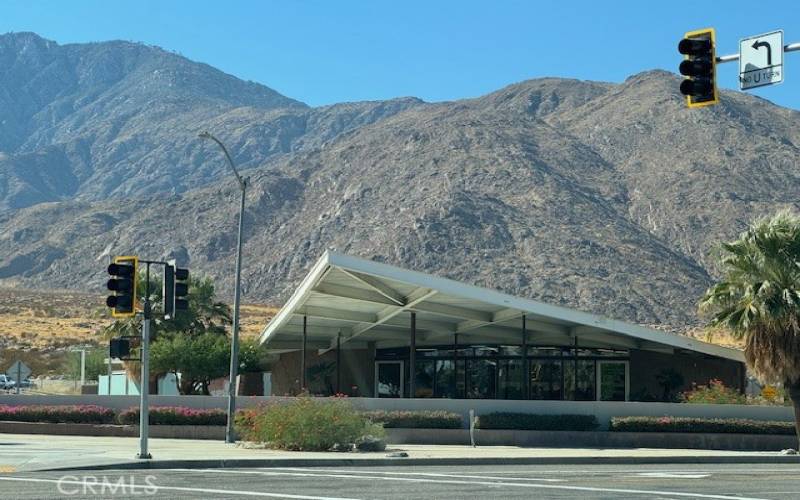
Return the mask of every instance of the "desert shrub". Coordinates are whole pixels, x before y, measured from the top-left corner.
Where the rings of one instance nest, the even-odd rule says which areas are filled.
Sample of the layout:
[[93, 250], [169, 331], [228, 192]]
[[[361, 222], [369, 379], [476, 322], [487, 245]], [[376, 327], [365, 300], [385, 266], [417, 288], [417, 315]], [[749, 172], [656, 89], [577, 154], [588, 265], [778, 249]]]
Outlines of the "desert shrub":
[[286, 401], [269, 403], [256, 409], [240, 412], [235, 421], [240, 436], [247, 440], [261, 442], [272, 448], [309, 451], [323, 451], [332, 449], [336, 445], [351, 445], [368, 435], [379, 439], [385, 437], [382, 426], [374, 424], [365, 415], [358, 411], [344, 398], [317, 398], [302, 396]]
[[774, 421], [761, 421], [745, 419], [721, 419], [674, 417], [665, 416], [661, 417], [634, 416], [632, 417], [612, 417], [610, 424], [610, 430], [615, 431], [640, 432], [675, 432], [698, 433], [731, 433], [754, 434], [776, 434], [795, 435], [794, 422]]
[[458, 429], [463, 428], [463, 420], [461, 415], [457, 413], [444, 411], [393, 411], [377, 410], [364, 412], [364, 415], [368, 417], [371, 421], [383, 424], [383, 428], [425, 428], [448, 429]]
[[711, 379], [707, 385], [694, 386], [693, 389], [682, 394], [681, 398], [683, 402], [697, 404], [746, 404], [747, 400], [746, 396], [735, 389], [726, 387], [722, 381], [715, 379]]
[[113, 423], [115, 414], [112, 409], [94, 405], [59, 405], [55, 406], [23, 405], [16, 406], [0, 405], [0, 420], [26, 422], [67, 423], [81, 423], [104, 424]]
[[595, 415], [564, 414], [558, 415], [548, 415], [498, 412], [478, 416], [476, 426], [480, 429], [539, 430], [588, 431], [596, 429], [599, 425]]
[[[227, 421], [226, 412], [221, 409], [196, 409], [184, 407], [151, 407], [149, 411], [149, 425], [226, 425]], [[117, 417], [118, 422], [122, 424], [139, 424], [140, 414], [139, 408], [134, 407], [121, 411]]]

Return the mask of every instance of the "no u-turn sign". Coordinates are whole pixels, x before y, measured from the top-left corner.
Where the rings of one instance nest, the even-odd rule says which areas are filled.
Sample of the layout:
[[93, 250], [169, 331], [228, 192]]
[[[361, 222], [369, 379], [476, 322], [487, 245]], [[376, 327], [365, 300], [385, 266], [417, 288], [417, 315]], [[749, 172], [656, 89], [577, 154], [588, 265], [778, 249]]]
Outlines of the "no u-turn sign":
[[740, 89], [744, 90], [781, 83], [784, 77], [783, 72], [783, 57], [784, 47], [782, 30], [772, 32], [740, 40], [739, 65], [739, 73]]

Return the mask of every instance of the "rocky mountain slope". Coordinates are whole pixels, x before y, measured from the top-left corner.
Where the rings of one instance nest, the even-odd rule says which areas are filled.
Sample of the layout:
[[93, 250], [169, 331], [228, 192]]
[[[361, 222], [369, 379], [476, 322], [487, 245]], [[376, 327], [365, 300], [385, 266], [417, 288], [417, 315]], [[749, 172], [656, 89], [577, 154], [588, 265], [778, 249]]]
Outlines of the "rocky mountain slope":
[[[86, 112], [79, 121], [75, 104], [51, 127], [38, 126], [34, 113], [0, 161], [0, 258], [0, 285], [99, 289], [104, 280], [101, 254], [133, 252], [151, 257], [172, 257], [219, 280], [225, 293], [231, 292], [238, 193], [216, 151], [196, 141], [196, 131], [207, 128], [225, 141], [252, 180], [247, 202], [244, 272], [244, 299], [281, 302], [326, 247], [625, 320], [683, 328], [697, 323], [696, 301], [713, 277], [713, 247], [719, 240], [735, 236], [752, 218], [794, 204], [800, 193], [798, 158], [800, 114], [744, 94], [723, 91], [722, 104], [709, 109], [687, 110], [678, 93], [678, 77], [662, 71], [643, 72], [618, 85], [551, 78], [521, 82], [480, 98], [433, 104], [411, 99], [310, 108], [254, 84], [247, 84], [159, 49], [113, 44], [59, 47], [67, 53], [138, 50], [157, 54], [147, 66], [142, 55], [126, 66], [121, 88], [93, 94], [77, 82], [69, 95], [83, 95], [118, 119], [118, 127], [98, 125], [99, 115]], [[168, 65], [185, 68], [183, 87], [143, 96], [132, 90]], [[130, 89], [137, 104], [126, 109], [118, 93]], [[122, 170], [127, 177], [113, 183], [104, 179]], [[119, 109], [136, 110], [130, 120]]]

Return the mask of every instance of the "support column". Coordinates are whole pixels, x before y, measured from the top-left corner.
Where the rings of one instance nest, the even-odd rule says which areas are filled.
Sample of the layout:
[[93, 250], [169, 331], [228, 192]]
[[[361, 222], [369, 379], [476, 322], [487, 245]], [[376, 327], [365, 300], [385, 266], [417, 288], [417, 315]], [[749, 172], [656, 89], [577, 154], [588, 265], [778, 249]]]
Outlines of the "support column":
[[301, 359], [301, 367], [300, 388], [303, 392], [306, 388], [306, 365], [307, 343], [307, 316], [304, 315], [303, 318], [302, 338]]
[[458, 397], [457, 390], [458, 392], [458, 337], [458, 333], [454, 333], [453, 350], [453, 368], [454, 372], [453, 376], [452, 393], [454, 398]]
[[416, 349], [416, 312], [410, 312], [410, 324], [411, 334], [409, 358], [409, 397], [411, 398], [415, 397], [415, 371]]
[[337, 335], [336, 358], [336, 393], [339, 394], [341, 393], [341, 332], [338, 332]]
[[528, 351], [528, 339], [526, 323], [526, 316], [522, 315], [522, 344], [523, 366], [523, 399], [528, 400], [530, 397], [530, 390], [529, 392], [530, 378], [529, 362]]
[[578, 346], [578, 339], [575, 335], [574, 342], [574, 377], [573, 400], [577, 400], [578, 380], [578, 352], [577, 354]]

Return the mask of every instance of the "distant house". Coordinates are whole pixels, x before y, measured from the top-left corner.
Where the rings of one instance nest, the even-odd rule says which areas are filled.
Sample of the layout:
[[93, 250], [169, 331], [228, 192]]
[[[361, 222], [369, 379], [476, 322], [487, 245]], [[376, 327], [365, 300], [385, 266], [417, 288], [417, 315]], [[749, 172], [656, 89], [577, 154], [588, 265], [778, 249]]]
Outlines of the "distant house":
[[278, 358], [271, 371], [272, 395], [296, 394], [304, 387], [316, 394], [340, 393], [377, 398], [450, 398], [618, 401], [663, 399], [714, 378], [743, 392], [745, 384], [744, 357], [740, 351], [575, 310], [504, 294], [496, 291], [328, 251], [316, 263], [286, 304], [264, 329], [259, 340]]

